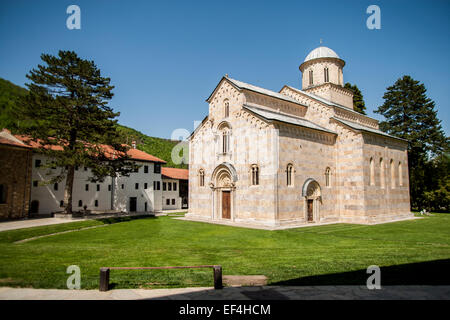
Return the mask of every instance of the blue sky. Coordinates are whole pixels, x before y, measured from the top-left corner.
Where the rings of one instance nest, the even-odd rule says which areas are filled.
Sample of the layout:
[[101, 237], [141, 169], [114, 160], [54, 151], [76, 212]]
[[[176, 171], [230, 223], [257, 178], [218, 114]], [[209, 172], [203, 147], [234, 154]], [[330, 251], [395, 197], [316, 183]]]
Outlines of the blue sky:
[[[301, 75], [298, 67], [310, 51], [319, 45], [319, 40], [334, 50], [345, 60], [344, 81], [357, 84], [363, 93], [369, 116], [382, 119], [372, 111], [384, 102], [382, 97], [387, 87], [406, 74], [424, 83], [430, 98], [434, 100], [445, 132], [449, 135], [450, 127], [449, 104], [450, 40], [450, 0], [416, 1], [360, 1], [354, 0], [324, 1], [126, 1], [113, 0], [105, 1], [34, 1], [0, 0], [0, 76], [22, 86], [27, 82], [25, 75], [40, 62], [40, 53], [57, 54], [58, 50], [74, 50], [82, 57], [96, 62], [103, 75], [111, 77], [115, 95], [110, 104], [117, 111], [121, 112], [119, 122], [152, 136], [169, 137], [174, 129], [181, 128], [192, 130], [194, 121], [203, 119], [208, 111], [206, 99], [223, 75], [276, 91], [286, 84], [299, 88]], [[81, 30], [69, 30], [66, 26], [66, 7], [76, 3], [81, 9]], [[373, 3], [381, 8], [381, 30], [369, 30], [366, 26], [366, 8]]]

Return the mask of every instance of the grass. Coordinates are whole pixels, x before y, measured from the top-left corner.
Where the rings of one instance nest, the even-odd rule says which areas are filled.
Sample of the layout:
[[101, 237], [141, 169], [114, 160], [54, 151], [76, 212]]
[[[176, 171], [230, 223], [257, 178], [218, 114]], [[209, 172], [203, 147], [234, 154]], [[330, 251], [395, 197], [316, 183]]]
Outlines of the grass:
[[[258, 230], [178, 220], [168, 217], [134, 219], [86, 221], [26, 229], [0, 232], [0, 285], [42, 288], [66, 288], [67, 277], [66, 268], [70, 265], [78, 265], [81, 270], [81, 285], [83, 289], [98, 289], [99, 268], [103, 266], [161, 266], [221, 264], [225, 275], [267, 275], [270, 284], [364, 284], [368, 276], [365, 271], [369, 265], [379, 265], [382, 271], [382, 284], [432, 284], [450, 284], [448, 273], [450, 262], [450, 214], [435, 214], [421, 219], [370, 226], [340, 224], [275, 231]], [[115, 288], [147, 288], [201, 286], [212, 286], [212, 271], [208, 269], [184, 269], [180, 270], [124, 271], [112, 270], [110, 281]], [[95, 228], [50, 236], [18, 244], [13, 242], [31, 237], [105, 224], [111, 224], [105, 228]]]

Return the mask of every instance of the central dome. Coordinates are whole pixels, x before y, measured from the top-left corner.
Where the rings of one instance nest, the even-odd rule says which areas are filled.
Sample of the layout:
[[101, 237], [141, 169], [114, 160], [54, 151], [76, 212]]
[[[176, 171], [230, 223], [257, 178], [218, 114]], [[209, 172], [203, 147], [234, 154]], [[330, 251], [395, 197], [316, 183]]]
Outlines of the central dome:
[[305, 62], [309, 61], [310, 60], [321, 58], [336, 58], [340, 59], [340, 58], [333, 50], [329, 48], [324, 46], [321, 46], [311, 51], [307, 56], [304, 61]]

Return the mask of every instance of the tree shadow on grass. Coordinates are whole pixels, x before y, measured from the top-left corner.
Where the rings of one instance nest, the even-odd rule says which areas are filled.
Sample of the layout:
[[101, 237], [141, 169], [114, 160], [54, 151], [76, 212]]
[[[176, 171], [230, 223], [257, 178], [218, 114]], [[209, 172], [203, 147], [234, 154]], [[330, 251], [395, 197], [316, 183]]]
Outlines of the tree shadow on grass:
[[[438, 260], [423, 262], [380, 267], [381, 279], [381, 285], [450, 285], [450, 259]], [[366, 285], [367, 279], [372, 273], [368, 274], [365, 269], [355, 271], [331, 274], [302, 277], [273, 283], [269, 285], [296, 286], [308, 286], [331, 285]]]

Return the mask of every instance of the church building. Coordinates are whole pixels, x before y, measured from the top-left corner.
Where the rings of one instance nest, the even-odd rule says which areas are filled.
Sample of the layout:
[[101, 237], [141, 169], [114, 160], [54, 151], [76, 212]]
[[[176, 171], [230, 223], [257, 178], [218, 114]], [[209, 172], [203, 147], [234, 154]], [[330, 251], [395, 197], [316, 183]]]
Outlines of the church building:
[[186, 219], [247, 225], [251, 224], [272, 227], [286, 227], [339, 222], [365, 224], [379, 223], [411, 218], [407, 155], [407, 141], [387, 134], [380, 130], [378, 121], [353, 110], [353, 93], [344, 87], [343, 70], [345, 63], [331, 48], [321, 46], [309, 53], [299, 68], [302, 74], [300, 89], [285, 85], [278, 93], [225, 76], [221, 79], [207, 100], [209, 104], [209, 114], [189, 137], [189, 212]]

